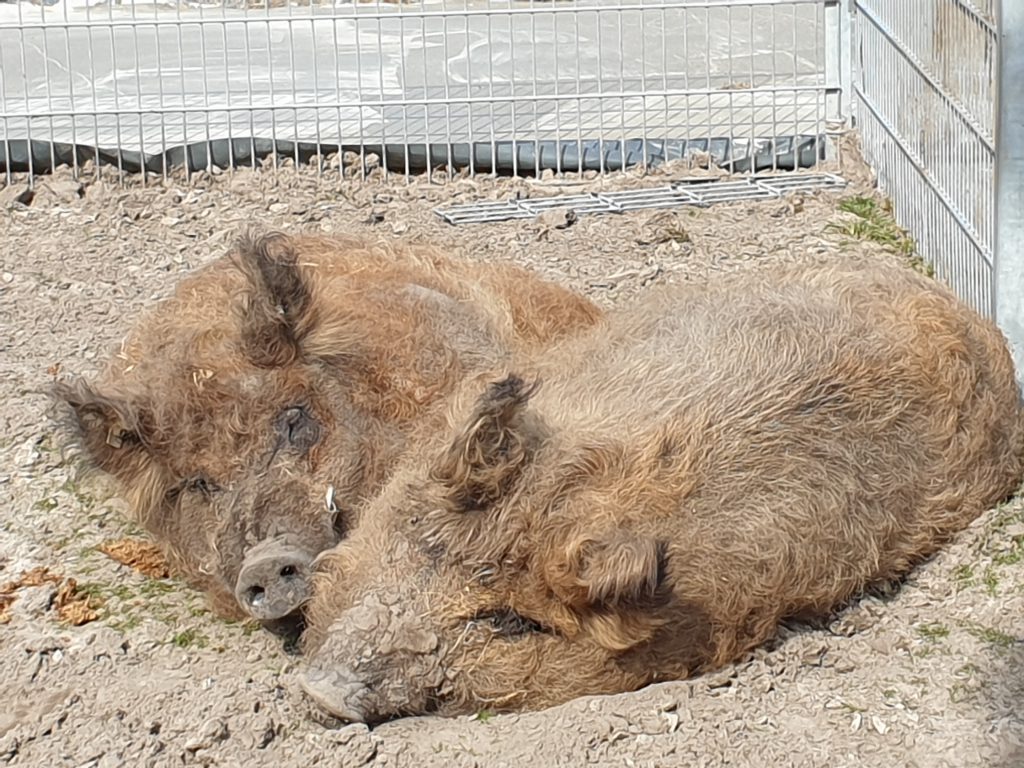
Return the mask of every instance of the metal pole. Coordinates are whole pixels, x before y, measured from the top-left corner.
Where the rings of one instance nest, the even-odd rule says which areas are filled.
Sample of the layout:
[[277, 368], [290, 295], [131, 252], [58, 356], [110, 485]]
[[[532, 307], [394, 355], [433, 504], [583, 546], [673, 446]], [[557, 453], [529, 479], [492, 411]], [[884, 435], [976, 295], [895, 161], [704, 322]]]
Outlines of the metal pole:
[[855, 7], [854, 0], [842, 0], [840, 11], [841, 65], [840, 73], [841, 79], [840, 84], [842, 92], [843, 115], [845, 123], [844, 128], [849, 129], [855, 127], [855, 101], [853, 83], [856, 74], [854, 56], [854, 13]]
[[994, 263], [995, 317], [1011, 346], [1019, 382], [1024, 381], [1024, 95], [1021, 90], [1024, 83], [1024, 3], [1019, 0], [1002, 0], [999, 4], [998, 33], [997, 118], [996, 151], [996, 229]]
[[[853, 97], [851, 56], [852, 50], [852, 11], [849, 0], [827, 0], [824, 7], [825, 25], [825, 74], [827, 95], [825, 116], [827, 130], [831, 132], [844, 132], [853, 127], [852, 112]], [[827, 142], [828, 161], [841, 160], [838, 142]]]

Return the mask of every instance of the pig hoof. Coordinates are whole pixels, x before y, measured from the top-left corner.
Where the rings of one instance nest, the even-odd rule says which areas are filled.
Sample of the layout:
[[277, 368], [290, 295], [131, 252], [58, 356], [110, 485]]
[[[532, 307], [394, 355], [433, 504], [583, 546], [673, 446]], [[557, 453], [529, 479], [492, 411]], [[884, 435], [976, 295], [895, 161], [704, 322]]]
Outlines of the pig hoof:
[[340, 671], [327, 671], [315, 668], [311, 668], [299, 674], [298, 679], [300, 687], [322, 710], [339, 719], [355, 723], [364, 722], [366, 718], [361, 702], [369, 690], [365, 684]]
[[236, 585], [235, 596], [242, 608], [253, 617], [265, 621], [284, 618], [298, 610], [311, 594], [310, 582], [311, 576], [310, 569], [312, 558], [306, 553], [297, 549], [281, 547], [276, 551], [248, 557], [242, 567]]

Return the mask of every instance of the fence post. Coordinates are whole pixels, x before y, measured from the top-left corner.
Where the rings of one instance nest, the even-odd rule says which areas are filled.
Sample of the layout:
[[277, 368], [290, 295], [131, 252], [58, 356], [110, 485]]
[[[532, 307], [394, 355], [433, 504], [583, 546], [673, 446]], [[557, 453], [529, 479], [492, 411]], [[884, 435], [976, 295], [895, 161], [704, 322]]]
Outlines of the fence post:
[[994, 259], [994, 276], [995, 316], [1011, 346], [1017, 370], [1018, 381], [1024, 380], [1024, 100], [1020, 87], [1024, 80], [1024, 4], [1019, 0], [1000, 0], [999, 5], [998, 32], [999, 65], [997, 85], [996, 170], [996, 225]]
[[838, 124], [829, 127], [846, 130], [852, 127], [853, 84], [853, 71], [852, 58], [853, 44], [852, 11], [851, 0], [827, 0], [824, 7], [825, 21], [825, 66], [826, 88], [830, 92], [826, 120]]

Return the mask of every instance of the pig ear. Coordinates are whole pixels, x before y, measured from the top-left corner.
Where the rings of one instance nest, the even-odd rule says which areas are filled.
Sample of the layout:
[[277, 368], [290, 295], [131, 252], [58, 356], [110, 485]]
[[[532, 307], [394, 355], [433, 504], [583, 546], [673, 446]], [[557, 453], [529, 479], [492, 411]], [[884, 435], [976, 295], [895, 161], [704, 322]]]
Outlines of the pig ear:
[[57, 382], [54, 386], [54, 397], [70, 407], [73, 416], [72, 431], [76, 436], [90, 463], [108, 473], [121, 478], [137, 473], [150, 456], [146, 443], [146, 426], [148, 412], [140, 405], [115, 396], [101, 394], [83, 379]]
[[479, 398], [469, 420], [432, 470], [431, 477], [445, 488], [451, 510], [465, 512], [486, 508], [503, 494], [530, 456], [535, 437], [526, 417], [527, 403], [539, 386], [538, 380], [529, 385], [520, 376], [512, 375], [492, 383]]
[[653, 537], [620, 529], [596, 536], [589, 535], [576, 538], [566, 547], [561, 555], [550, 559], [547, 566], [547, 581], [556, 595], [579, 615], [582, 623], [599, 644], [614, 651], [624, 650], [648, 639], [659, 624], [655, 609], [667, 603], [671, 596], [671, 587], [668, 576], [667, 544]]
[[257, 365], [264, 367], [277, 367], [290, 364], [300, 356], [302, 339], [310, 330], [313, 324], [311, 295], [301, 270], [290, 238], [280, 232], [258, 236], [249, 233], [239, 241], [235, 249], [234, 262], [247, 279], [247, 289], [242, 298], [241, 315], [241, 332], [243, 348], [247, 356]]

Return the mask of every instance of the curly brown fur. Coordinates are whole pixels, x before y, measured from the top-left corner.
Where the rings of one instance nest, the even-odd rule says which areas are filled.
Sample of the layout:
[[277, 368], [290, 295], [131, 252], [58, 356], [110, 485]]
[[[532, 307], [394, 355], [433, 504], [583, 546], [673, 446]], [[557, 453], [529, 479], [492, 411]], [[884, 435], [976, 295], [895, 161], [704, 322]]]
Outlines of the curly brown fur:
[[[495, 397], [508, 388], [507, 363], [487, 377], [469, 378], [451, 399], [446, 428], [424, 438], [365, 512], [361, 526], [321, 560], [314, 599], [307, 612], [305, 688], [323, 708], [350, 719], [377, 720], [403, 714], [545, 707], [581, 695], [624, 691], [731, 663], [772, 636], [786, 617], [822, 617], [871, 586], [901, 578], [980, 514], [1019, 487], [1024, 455], [1024, 415], [1007, 344], [996, 327], [956, 300], [946, 288], [909, 270], [846, 259], [835, 264], [723, 277], [699, 288], [677, 287], [657, 292], [545, 356], [520, 358], [521, 368], [544, 379], [544, 387], [529, 398]], [[502, 495], [472, 510], [444, 503], [482, 476]], [[447, 471], [453, 454], [472, 458], [469, 471]], [[432, 638], [430, 643], [404, 643], [406, 637]], [[517, 446], [512, 466], [506, 446]]]
[[356, 510], [383, 482], [417, 426], [439, 418], [438, 407], [462, 379], [511, 355], [545, 348], [594, 324], [601, 314], [589, 301], [514, 266], [463, 261], [426, 246], [397, 244], [345, 236], [330, 237], [248, 233], [228, 254], [182, 280], [172, 296], [141, 318], [97, 379], [58, 382], [54, 393], [73, 413], [86, 459], [115, 478], [136, 519], [165, 548], [175, 565], [231, 613], [232, 590], [247, 553], [258, 543], [272, 537], [315, 555], [354, 525]]
[[261, 367], [281, 367], [293, 363], [300, 355], [302, 338], [315, 322], [315, 315], [311, 311], [312, 298], [297, 263], [297, 259], [291, 239], [280, 232], [259, 236], [249, 231], [237, 243], [233, 261], [247, 278], [250, 289], [242, 294], [240, 326], [242, 346], [249, 359]]

